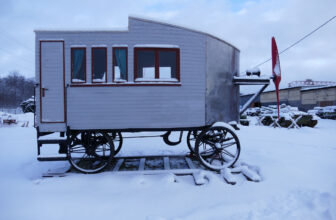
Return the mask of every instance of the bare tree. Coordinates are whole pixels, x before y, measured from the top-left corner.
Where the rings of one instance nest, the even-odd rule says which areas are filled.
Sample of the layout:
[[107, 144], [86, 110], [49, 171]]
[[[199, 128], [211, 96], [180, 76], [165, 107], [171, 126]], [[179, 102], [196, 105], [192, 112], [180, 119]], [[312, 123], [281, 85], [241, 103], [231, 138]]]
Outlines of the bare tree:
[[23, 76], [17, 72], [15, 71], [16, 72], [12, 72], [7, 76], [0, 78], [0, 107], [10, 108], [14, 108], [18, 107], [21, 102], [31, 97], [34, 93], [34, 81], [32, 80], [27, 79]]

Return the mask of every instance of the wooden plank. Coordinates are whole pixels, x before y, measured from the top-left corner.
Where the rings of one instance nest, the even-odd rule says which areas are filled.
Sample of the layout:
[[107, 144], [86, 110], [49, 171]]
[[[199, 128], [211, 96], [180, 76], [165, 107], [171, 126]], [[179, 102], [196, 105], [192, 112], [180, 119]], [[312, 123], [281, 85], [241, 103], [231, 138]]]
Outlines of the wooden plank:
[[237, 183], [237, 181], [233, 175], [232, 174], [229, 168], [225, 168], [221, 170], [220, 173], [220, 174], [226, 182], [233, 185]]
[[64, 177], [70, 175], [68, 173], [64, 173], [60, 172], [62, 173], [44, 173], [43, 172], [42, 177]]
[[206, 183], [206, 178], [205, 173], [201, 171], [196, 171], [198, 172], [193, 172], [192, 174], [194, 181], [196, 185], [202, 185]]
[[113, 158], [118, 159], [135, 159], [139, 158], [137, 159], [146, 158], [155, 158], [159, 157], [157, 158], [168, 157], [178, 157], [182, 158], [188, 156], [185, 154], [174, 154], [170, 155], [149, 155], [133, 156], [117, 156]]
[[170, 168], [169, 157], [165, 157], [163, 158], [164, 160], [164, 170], [170, 170]]
[[190, 158], [189, 157], [185, 157], [185, 159], [187, 163], [189, 168], [191, 169], [195, 169], [195, 167]]
[[124, 159], [119, 159], [116, 164], [112, 171], [115, 172], [119, 170], [124, 161]]
[[[166, 174], [170, 174], [168, 173], [179, 175], [193, 175], [193, 174], [198, 172], [199, 174], [200, 170], [198, 169], [173, 169], [169, 170], [145, 170], [141, 171], [137, 170], [125, 171], [112, 172], [116, 175], [128, 175], [132, 174], [147, 175]], [[107, 170], [106, 172], [108, 172]]]
[[139, 165], [139, 169], [137, 170], [142, 171], [144, 170], [146, 158], [141, 158], [140, 161]]

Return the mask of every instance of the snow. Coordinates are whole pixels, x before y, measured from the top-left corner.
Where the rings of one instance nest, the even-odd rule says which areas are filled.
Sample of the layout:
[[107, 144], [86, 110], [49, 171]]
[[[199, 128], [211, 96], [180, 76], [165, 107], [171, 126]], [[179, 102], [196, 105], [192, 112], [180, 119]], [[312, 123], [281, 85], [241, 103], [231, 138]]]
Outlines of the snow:
[[233, 129], [232, 125], [230, 125], [235, 123], [230, 122], [231, 124], [230, 124], [222, 122], [217, 122], [213, 124], [212, 127], [221, 126], [219, 127], [224, 127], [230, 130], [237, 135], [234, 128]]
[[109, 47], [105, 44], [99, 44], [97, 45], [91, 45], [91, 47]]
[[116, 83], [123, 83], [127, 82], [127, 81], [123, 79], [118, 78], [113, 81]]
[[81, 45], [70, 45], [71, 48], [83, 47], [87, 47], [87, 45], [83, 45], [85, 44]]
[[323, 89], [332, 88], [336, 86], [336, 82], [335, 85], [327, 86], [329, 85], [321, 86], [316, 86], [304, 87], [300, 90], [302, 91], [313, 90]]
[[93, 82], [105, 82], [106, 80], [106, 73], [105, 71], [101, 79], [97, 78], [95, 78], [94, 77]]
[[[19, 114], [13, 114], [2, 112], [0, 112], [0, 128], [3, 127], [15, 127], [19, 126], [23, 127], [30, 126], [30, 127], [34, 125], [34, 117], [33, 113]], [[3, 124], [3, 120], [5, 119], [14, 119], [16, 120], [16, 124], [6, 125], [8, 124]], [[0, 140], [1, 141], [1, 138]], [[0, 143], [1, 145], [1, 142]]]
[[78, 82], [82, 83], [86, 81], [79, 79], [72, 79], [72, 82]]
[[[261, 80], [270, 80], [270, 77], [264, 76], [251, 75], [249, 76], [234, 76], [234, 79], [237, 80], [248, 80], [252, 79], [252, 80], [256, 79]], [[256, 93], [251, 93], [247, 94], [243, 94], [245, 95], [249, 95], [254, 94]]]
[[113, 44], [112, 47], [128, 47], [128, 44]]
[[[170, 174], [158, 175], [141, 175], [137, 174], [117, 175], [107, 172], [93, 175], [75, 174], [64, 177], [42, 178], [41, 175], [49, 169], [65, 169], [69, 166], [67, 162], [37, 162], [36, 157], [36, 132], [31, 122], [27, 128], [15, 125], [0, 128], [0, 175], [0, 219], [126, 219], [163, 220], [226, 219], [336, 219], [336, 147], [335, 143], [336, 121], [320, 119], [315, 128], [288, 129], [257, 126], [242, 127], [236, 132], [240, 139], [242, 149], [238, 165], [243, 166], [262, 174], [260, 182], [238, 181], [235, 185], [227, 184], [220, 175], [207, 171], [202, 171], [198, 176], [204, 180], [205, 184], [200, 186], [195, 185], [192, 176], [175, 176]], [[183, 142], [177, 146], [166, 146], [161, 138], [136, 139], [125, 139], [120, 155], [145, 155], [180, 154], [188, 152], [184, 137]], [[16, 115], [17, 119], [32, 121], [32, 114]], [[180, 134], [176, 133], [172, 139], [176, 140]], [[42, 146], [47, 153], [49, 146]], [[141, 135], [149, 135], [154, 133], [145, 132]], [[124, 136], [140, 135], [136, 133]], [[228, 173], [222, 174], [230, 178]]]

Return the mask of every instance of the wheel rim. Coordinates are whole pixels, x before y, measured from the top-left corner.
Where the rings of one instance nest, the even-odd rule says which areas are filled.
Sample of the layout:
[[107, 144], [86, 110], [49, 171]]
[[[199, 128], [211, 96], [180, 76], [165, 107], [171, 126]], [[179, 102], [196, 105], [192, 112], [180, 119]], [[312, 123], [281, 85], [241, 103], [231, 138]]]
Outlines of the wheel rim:
[[109, 132], [108, 134], [112, 140], [115, 148], [115, 152], [114, 155], [117, 155], [121, 149], [122, 147], [123, 141], [121, 132]]
[[196, 145], [197, 136], [203, 131], [199, 130], [190, 130], [187, 135], [187, 143], [188, 147], [191, 152], [191, 153], [195, 154], [196, 153], [195, 148], [195, 143]]
[[85, 173], [95, 173], [101, 171], [109, 165], [114, 155], [114, 147], [113, 142], [110, 137], [106, 133], [102, 132], [81, 132], [83, 133], [73, 135], [70, 142], [70, 146], [68, 149], [68, 154], [69, 160], [73, 167], [79, 171]]
[[204, 166], [210, 169], [215, 170], [220, 170], [224, 168], [232, 166], [237, 160], [239, 156], [240, 152], [240, 145], [239, 140], [235, 133], [229, 129], [225, 127], [212, 127], [207, 130], [203, 131], [197, 138], [195, 147], [197, 156]]

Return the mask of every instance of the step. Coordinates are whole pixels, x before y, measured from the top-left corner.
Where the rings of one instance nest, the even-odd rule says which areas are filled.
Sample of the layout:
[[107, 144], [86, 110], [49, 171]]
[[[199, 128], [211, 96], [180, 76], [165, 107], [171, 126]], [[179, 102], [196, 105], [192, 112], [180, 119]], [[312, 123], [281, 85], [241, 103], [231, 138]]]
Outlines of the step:
[[68, 141], [64, 139], [44, 139], [42, 140], [38, 140], [38, 144], [54, 144], [65, 143]]
[[65, 155], [59, 155], [47, 156], [43, 156], [39, 155], [38, 157], [37, 155], [37, 160], [40, 161], [64, 161], [68, 160], [68, 157]]

